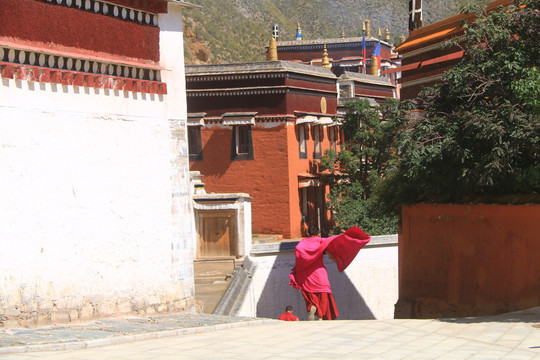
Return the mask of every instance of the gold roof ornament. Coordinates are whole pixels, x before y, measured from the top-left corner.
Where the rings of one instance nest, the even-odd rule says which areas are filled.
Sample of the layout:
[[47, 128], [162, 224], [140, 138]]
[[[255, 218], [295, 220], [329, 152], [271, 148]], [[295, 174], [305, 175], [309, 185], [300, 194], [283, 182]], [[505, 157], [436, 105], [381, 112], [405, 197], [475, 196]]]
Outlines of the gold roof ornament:
[[331, 68], [331, 66], [329, 62], [327, 49], [325, 43], [324, 47], [322, 59], [322, 65], [320, 65], [324, 68]]
[[372, 57], [371, 68], [371, 75], [379, 76], [378, 75], [378, 60], [376, 56]]
[[269, 43], [268, 55], [267, 56], [267, 61], [277, 61], [278, 59], [277, 48], [277, 44], [276, 39], [272, 36]]
[[401, 34], [400, 39], [400, 43], [404, 43], [406, 39], [405, 35], [403, 34]]
[[378, 31], [378, 38], [380, 39], [382, 35], [381, 29], [379, 26]]
[[385, 37], [384, 39], [388, 42], [390, 39], [390, 34], [388, 26], [386, 26], [385, 31]]
[[366, 30], [365, 22], [366, 21], [362, 22], [362, 31], [365, 32]]
[[364, 34], [368, 37], [372, 36], [371, 35], [371, 22], [368, 18], [367, 20], [364, 20], [363, 25], [363, 31], [367, 32]]
[[344, 27], [342, 27], [341, 36], [341, 38], [345, 38], [345, 34]]

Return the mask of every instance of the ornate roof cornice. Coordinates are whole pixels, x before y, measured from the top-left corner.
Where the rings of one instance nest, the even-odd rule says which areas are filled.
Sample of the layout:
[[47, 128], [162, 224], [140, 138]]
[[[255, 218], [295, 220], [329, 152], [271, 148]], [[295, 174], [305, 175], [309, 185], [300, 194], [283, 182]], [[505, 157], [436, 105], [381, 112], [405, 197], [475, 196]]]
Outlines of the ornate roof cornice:
[[[313, 47], [320, 48], [322, 49], [322, 46], [326, 44], [328, 49], [334, 48], [345, 47], [351, 46], [351, 44], [358, 43], [362, 46], [363, 37], [350, 37], [348, 38], [320, 39], [312, 40], [303, 40], [299, 41], [295, 40], [291, 41], [279, 41], [277, 44], [278, 49], [285, 47], [289, 48], [291, 47], [296, 49]], [[380, 39], [373, 37], [366, 37], [366, 44], [369, 43], [378, 42]], [[387, 41], [381, 40], [381, 45], [391, 46]]]
[[220, 96], [236, 96], [259, 95], [267, 95], [293, 93], [301, 93], [310, 95], [317, 94], [321, 94], [325, 96], [337, 96], [337, 92], [317, 89], [289, 86], [263, 86], [259, 87], [245, 87], [235, 88], [213, 89], [187, 89], [186, 92], [187, 97], [197, 97]]

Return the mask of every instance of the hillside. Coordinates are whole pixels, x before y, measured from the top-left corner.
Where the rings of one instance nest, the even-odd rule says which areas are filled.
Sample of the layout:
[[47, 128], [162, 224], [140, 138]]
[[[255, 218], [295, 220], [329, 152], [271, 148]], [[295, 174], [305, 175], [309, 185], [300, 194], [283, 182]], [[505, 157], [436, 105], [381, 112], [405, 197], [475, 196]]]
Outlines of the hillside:
[[[264, 48], [268, 43], [274, 22], [280, 25], [280, 40], [291, 40], [295, 38], [297, 22], [301, 25], [304, 39], [331, 38], [340, 37], [343, 27], [346, 36], [361, 36], [362, 19], [370, 19], [372, 24], [372, 35], [376, 35], [379, 26], [383, 32], [387, 25], [391, 34], [391, 42], [398, 43], [400, 34], [408, 35], [408, 0], [381, 0], [377, 1], [359, 0], [190, 0], [203, 8], [189, 10], [184, 13], [185, 47], [186, 64], [246, 62], [265, 60]], [[480, 0], [423, 0], [424, 26], [459, 13], [459, 8], [467, 1], [484, 4], [490, 1]]]

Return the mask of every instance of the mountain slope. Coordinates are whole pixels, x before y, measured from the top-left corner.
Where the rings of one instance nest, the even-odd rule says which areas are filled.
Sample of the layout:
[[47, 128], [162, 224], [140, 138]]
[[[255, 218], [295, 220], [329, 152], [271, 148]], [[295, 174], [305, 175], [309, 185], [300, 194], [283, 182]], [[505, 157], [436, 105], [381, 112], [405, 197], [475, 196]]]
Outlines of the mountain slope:
[[[382, 0], [376, 1], [358, 0], [190, 0], [203, 8], [184, 12], [185, 52], [187, 64], [263, 61], [265, 57], [265, 48], [270, 38], [273, 23], [279, 24], [280, 30], [279, 40], [294, 40], [298, 21], [302, 27], [303, 39], [332, 38], [340, 37], [343, 27], [346, 37], [361, 36], [362, 21], [370, 18], [372, 36], [376, 36], [379, 27], [383, 32], [388, 25], [391, 35], [391, 42], [398, 43], [400, 34], [408, 35], [408, 0]], [[423, 0], [424, 25], [438, 21], [458, 13], [460, 8], [466, 1], [484, 4], [490, 1], [483, 0]]]

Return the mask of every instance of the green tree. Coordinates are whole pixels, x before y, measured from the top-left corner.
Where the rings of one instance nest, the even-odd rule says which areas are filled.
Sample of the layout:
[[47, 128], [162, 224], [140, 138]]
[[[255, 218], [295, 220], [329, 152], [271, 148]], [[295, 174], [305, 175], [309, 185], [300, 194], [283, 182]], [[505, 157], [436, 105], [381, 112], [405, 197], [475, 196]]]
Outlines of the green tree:
[[397, 100], [389, 99], [381, 106], [371, 107], [367, 100], [359, 100], [347, 104], [343, 127], [345, 141], [340, 152], [327, 151], [321, 161], [321, 167], [329, 171], [326, 181], [331, 184], [331, 192], [329, 198], [329, 205], [336, 223], [333, 233], [337, 233], [354, 225], [358, 225], [372, 235], [388, 234], [397, 232], [397, 217], [393, 215], [384, 215], [372, 194], [373, 185], [390, 169], [394, 168], [396, 163], [395, 149], [396, 135], [399, 127], [403, 126], [405, 111]]
[[476, 15], [465, 26], [465, 39], [462, 43], [453, 42], [464, 50], [462, 61], [448, 71], [439, 85], [425, 90], [417, 99], [419, 107], [424, 109], [423, 116], [409, 121], [400, 133], [398, 150], [400, 158], [398, 166], [376, 190], [387, 206], [425, 201], [436, 202], [453, 202], [490, 201], [507, 194], [534, 194], [540, 190], [540, 163], [539, 159], [540, 127], [540, 72], [540, 2], [524, 0], [488, 14], [477, 7], [471, 6], [466, 10]]

